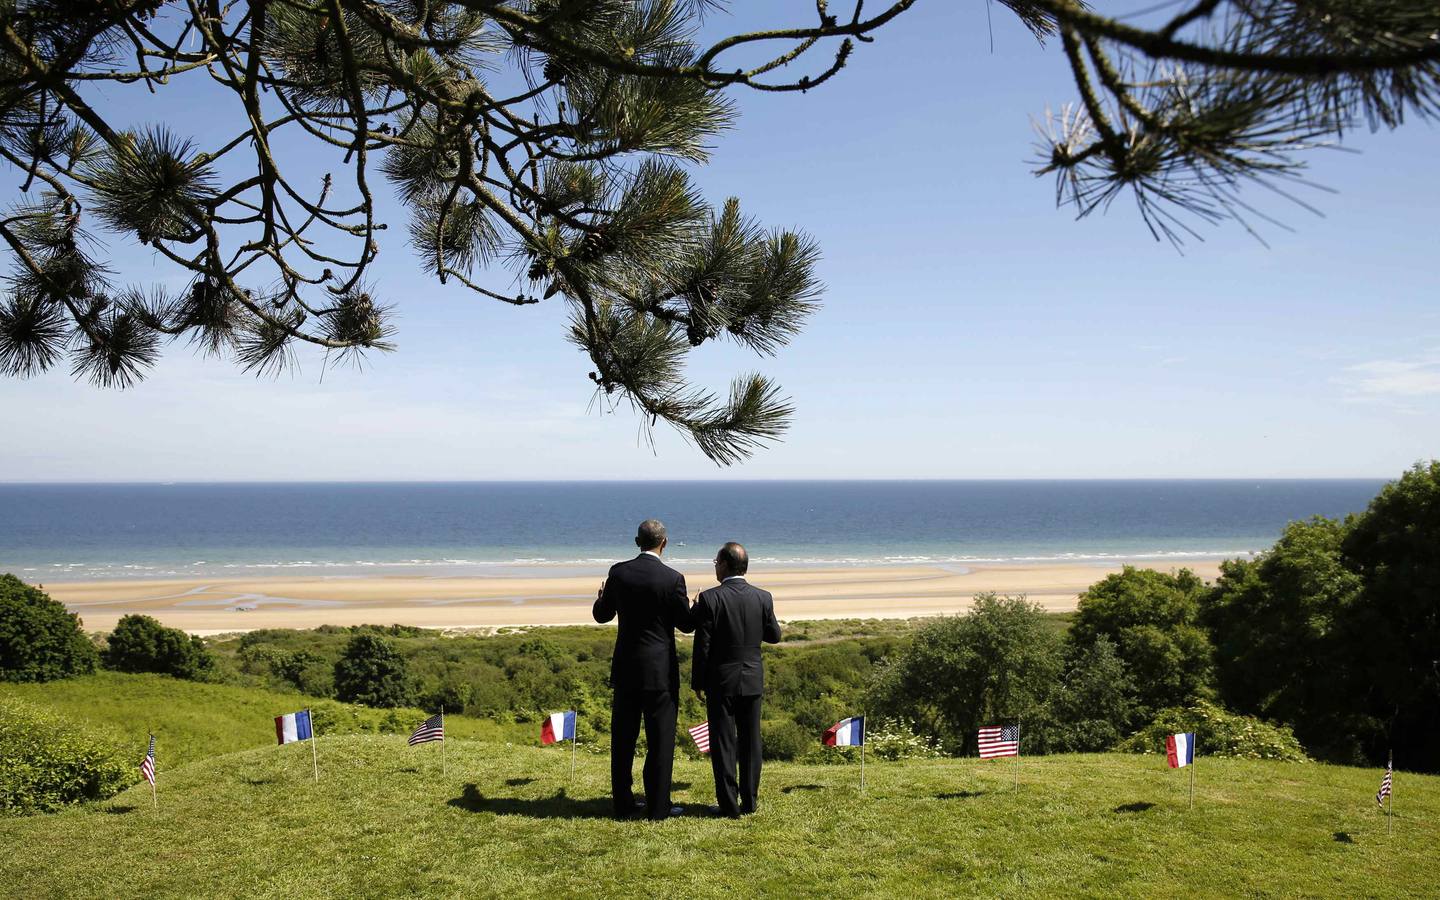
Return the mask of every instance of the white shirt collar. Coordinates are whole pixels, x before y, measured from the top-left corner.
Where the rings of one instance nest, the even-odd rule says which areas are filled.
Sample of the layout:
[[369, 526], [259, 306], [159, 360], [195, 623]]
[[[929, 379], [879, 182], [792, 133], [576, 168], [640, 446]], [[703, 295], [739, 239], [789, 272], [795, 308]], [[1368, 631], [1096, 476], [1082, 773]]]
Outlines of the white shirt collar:
[[661, 559], [660, 554], [655, 552], [651, 550], [644, 550], [641, 555], [651, 555], [657, 559]]
[[744, 575], [733, 575], [722, 579], [722, 583], [737, 579], [742, 580], [746, 579]]

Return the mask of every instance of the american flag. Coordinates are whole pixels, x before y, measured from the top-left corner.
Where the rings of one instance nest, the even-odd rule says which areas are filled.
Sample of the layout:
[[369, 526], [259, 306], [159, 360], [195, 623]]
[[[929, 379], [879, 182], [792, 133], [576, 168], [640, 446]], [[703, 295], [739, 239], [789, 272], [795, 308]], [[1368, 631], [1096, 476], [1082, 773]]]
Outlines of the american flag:
[[1392, 794], [1392, 773], [1393, 761], [1387, 764], [1387, 769], [1380, 788], [1376, 795], [1376, 802], [1383, 807], [1384, 803], [1384, 798]]
[[1014, 725], [981, 727], [978, 732], [978, 746], [981, 759], [1019, 756], [1019, 725]]
[[426, 719], [410, 736], [407, 743], [411, 746], [427, 742], [444, 740], [443, 712]]
[[153, 786], [155, 783], [155, 736], [150, 734], [149, 746], [147, 754], [140, 766], [140, 771], [145, 780]]
[[708, 720], [688, 729], [688, 732], [696, 744], [698, 750], [703, 753], [708, 753], [710, 748], [710, 737]]

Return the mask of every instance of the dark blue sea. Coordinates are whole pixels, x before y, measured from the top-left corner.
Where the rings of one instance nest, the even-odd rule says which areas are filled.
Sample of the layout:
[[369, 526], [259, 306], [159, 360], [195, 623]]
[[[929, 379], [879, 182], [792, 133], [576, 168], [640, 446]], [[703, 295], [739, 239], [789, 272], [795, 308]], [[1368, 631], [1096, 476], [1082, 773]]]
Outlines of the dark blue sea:
[[1140, 559], [1172, 560], [1241, 555], [1267, 548], [1290, 520], [1361, 512], [1383, 484], [1382, 480], [1027, 481], [432, 483], [116, 484], [58, 485], [0, 484], [0, 569], [33, 580], [295, 574], [502, 574], [539, 566], [589, 570], [633, 553], [634, 527], [645, 517], [661, 517], [671, 531], [671, 562], [705, 564], [724, 540], [741, 540], [757, 561], [792, 565], [942, 563]]

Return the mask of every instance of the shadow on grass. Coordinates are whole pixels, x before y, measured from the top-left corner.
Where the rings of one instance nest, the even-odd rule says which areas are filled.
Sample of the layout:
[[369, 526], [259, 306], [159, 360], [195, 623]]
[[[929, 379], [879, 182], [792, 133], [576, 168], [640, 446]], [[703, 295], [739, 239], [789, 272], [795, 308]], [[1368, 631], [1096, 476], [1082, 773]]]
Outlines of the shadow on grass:
[[987, 792], [983, 791], [964, 790], [956, 792], [940, 793], [935, 795], [935, 799], [944, 800], [965, 799], [969, 799], [982, 796]]
[[1138, 813], [1145, 812], [1153, 808], [1155, 804], [1151, 802], [1140, 801], [1121, 805], [1114, 808], [1113, 812], [1118, 814], [1123, 813]]
[[482, 795], [477, 785], [472, 783], [465, 786], [461, 796], [448, 801], [448, 805], [472, 812], [487, 812], [503, 815], [518, 815], [543, 819], [579, 819], [612, 818], [613, 806], [609, 798], [597, 798], [582, 800], [569, 797], [562, 791], [551, 797], [528, 799], [509, 797], [487, 797]]
[[785, 787], [780, 791], [784, 794], [789, 794], [796, 791], [807, 791], [822, 790], [824, 786], [816, 784], [799, 784]]
[[692, 784], [689, 782], [674, 781], [676, 782], [672, 782], [672, 791], [682, 791], [690, 789]]
[[505, 784], [512, 787], [528, 785], [534, 782], [535, 778], [523, 777], [515, 777], [506, 780]]
[[115, 805], [104, 808], [104, 813], [112, 815], [121, 815], [131, 813], [139, 808], [134, 805]]
[[1347, 832], [1339, 831], [1334, 833], [1333, 837], [1336, 842], [1347, 844], [1354, 844], [1355, 842], [1351, 835]]
[[277, 782], [276, 776], [265, 776], [261, 777], [251, 776], [246, 776], [241, 778], [242, 783], [251, 786], [260, 786], [273, 784]]
[[393, 774], [419, 774], [420, 770], [418, 767], [412, 766], [404, 767], [393, 770]]

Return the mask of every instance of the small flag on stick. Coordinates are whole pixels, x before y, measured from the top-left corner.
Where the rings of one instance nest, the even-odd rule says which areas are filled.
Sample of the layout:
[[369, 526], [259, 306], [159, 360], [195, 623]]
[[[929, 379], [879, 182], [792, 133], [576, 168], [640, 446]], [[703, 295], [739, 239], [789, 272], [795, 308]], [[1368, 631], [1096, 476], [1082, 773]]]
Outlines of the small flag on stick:
[[1385, 798], [1389, 797], [1392, 793], [1393, 773], [1393, 759], [1387, 766], [1380, 788], [1376, 795], [1377, 804], [1383, 807], [1385, 803]]
[[155, 746], [155, 736], [151, 733], [147, 753], [139, 768], [142, 775], [152, 788], [152, 803], [158, 810], [158, 799], [156, 791]]
[[568, 740], [572, 741], [572, 748], [570, 772], [570, 780], [573, 781], [575, 762], [575, 750], [578, 743], [576, 736], [576, 710], [553, 713], [543, 722], [541, 736], [542, 744], [547, 745], [560, 741]]
[[309, 740], [312, 748], [312, 761], [314, 768], [314, 777], [318, 782], [318, 757], [315, 745], [315, 737], [310, 710], [306, 709], [293, 713], [275, 717], [275, 724], [278, 743], [282, 745], [291, 742]]
[[1168, 736], [1166, 744], [1167, 748], [1167, 761], [1170, 768], [1190, 767], [1189, 792], [1189, 806], [1193, 809], [1195, 773], [1194, 765], [1195, 733], [1182, 733]]
[[832, 726], [824, 733], [823, 741], [826, 746], [857, 746], [861, 747], [860, 758], [860, 791], [864, 792], [865, 722], [864, 716], [845, 718]]
[[694, 741], [699, 752], [704, 753], [709, 753], [710, 749], [710, 737], [708, 720], [688, 729], [687, 730]]
[[[1392, 790], [1393, 780], [1393, 751], [1387, 762], [1387, 768], [1380, 788], [1376, 796], [1377, 803], [1386, 808], [1387, 822], [1387, 833], [1393, 833], [1393, 794]], [[1388, 807], [1385, 801], [1389, 800]]]

